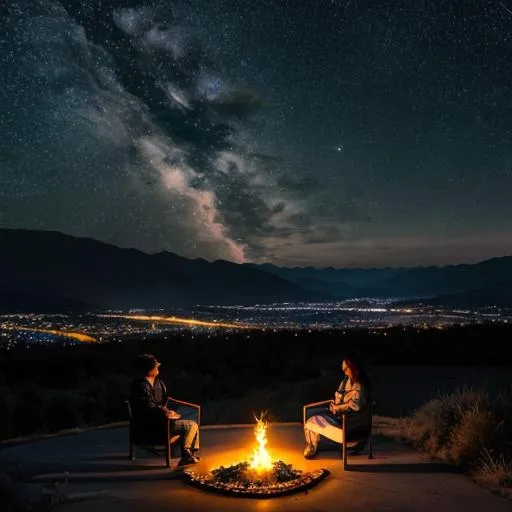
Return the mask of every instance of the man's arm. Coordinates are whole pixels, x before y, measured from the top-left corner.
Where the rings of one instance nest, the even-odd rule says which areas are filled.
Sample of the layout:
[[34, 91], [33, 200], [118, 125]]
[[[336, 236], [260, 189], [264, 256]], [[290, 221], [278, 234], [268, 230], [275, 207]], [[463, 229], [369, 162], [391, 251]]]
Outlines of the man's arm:
[[159, 377], [155, 382], [154, 387], [155, 385], [155, 391], [157, 391], [157, 395], [160, 395], [161, 405], [165, 407], [167, 406], [167, 389], [165, 383]]
[[168, 419], [175, 420], [180, 419], [181, 415], [176, 412], [168, 407], [168, 403], [167, 390], [165, 383], [160, 379], [154, 384], [159, 386], [161, 388], [159, 389], [161, 396], [161, 402], [160, 407], [163, 411]]

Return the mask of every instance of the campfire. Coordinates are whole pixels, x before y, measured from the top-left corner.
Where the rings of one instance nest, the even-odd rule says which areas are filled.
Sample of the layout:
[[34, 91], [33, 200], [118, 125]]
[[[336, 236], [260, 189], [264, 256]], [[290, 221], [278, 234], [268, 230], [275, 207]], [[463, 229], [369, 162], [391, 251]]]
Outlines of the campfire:
[[219, 493], [234, 496], [262, 498], [275, 497], [305, 490], [315, 485], [330, 473], [323, 468], [312, 472], [305, 473], [280, 460], [274, 461], [267, 449], [267, 432], [268, 424], [264, 413], [260, 418], [256, 418], [255, 435], [257, 444], [249, 460], [225, 467], [221, 466], [204, 473], [197, 473], [191, 468], [185, 470], [185, 474], [189, 483], [197, 487]]

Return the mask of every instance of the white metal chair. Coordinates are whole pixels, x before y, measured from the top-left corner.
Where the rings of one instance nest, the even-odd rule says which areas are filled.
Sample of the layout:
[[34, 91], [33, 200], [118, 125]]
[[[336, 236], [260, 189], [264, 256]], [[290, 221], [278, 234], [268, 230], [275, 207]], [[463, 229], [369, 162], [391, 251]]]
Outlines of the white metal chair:
[[[356, 447], [361, 444], [367, 445], [368, 449], [368, 458], [373, 459], [372, 435], [373, 415], [375, 412], [375, 403], [370, 399], [365, 407], [359, 411], [341, 415], [342, 423], [340, 430], [342, 430], [341, 455], [343, 463], [343, 469], [346, 470], [347, 466], [348, 449]], [[332, 401], [330, 399], [318, 402], [311, 403], [303, 406], [303, 426], [305, 426], [307, 419], [314, 414], [309, 413], [311, 409], [326, 406]], [[367, 414], [368, 420], [367, 424], [357, 428], [348, 436], [344, 435], [350, 425], [351, 420], [359, 419]]]

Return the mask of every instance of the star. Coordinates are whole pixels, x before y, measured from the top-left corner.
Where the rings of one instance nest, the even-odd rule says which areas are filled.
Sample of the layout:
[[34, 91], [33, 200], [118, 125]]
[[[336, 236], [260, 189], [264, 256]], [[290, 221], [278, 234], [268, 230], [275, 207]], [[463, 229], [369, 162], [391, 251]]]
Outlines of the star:
[[213, 2], [60, 0], [46, 12], [32, 2], [12, 0], [0, 17], [0, 226], [63, 231], [149, 252], [170, 251], [190, 257], [312, 266], [432, 264], [455, 263], [509, 254], [512, 243], [512, 217], [510, 157], [512, 150], [512, 66], [508, 65], [510, 49], [510, 1], [468, 2], [466, 16], [460, 16], [460, 0], [415, 3], [413, 8], [397, 8], [394, 2], [342, 2], [223, 0]]

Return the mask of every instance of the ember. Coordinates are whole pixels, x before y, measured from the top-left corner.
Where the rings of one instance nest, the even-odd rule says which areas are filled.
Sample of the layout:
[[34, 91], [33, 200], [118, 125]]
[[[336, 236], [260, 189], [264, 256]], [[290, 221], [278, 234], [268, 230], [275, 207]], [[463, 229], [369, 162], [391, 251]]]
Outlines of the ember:
[[281, 461], [273, 463], [273, 469], [260, 478], [255, 478], [247, 462], [243, 462], [225, 468], [222, 466], [205, 474], [196, 474], [190, 470], [184, 470], [190, 484], [216, 492], [235, 496], [269, 498], [306, 490], [319, 482], [329, 474], [328, 470], [322, 469], [309, 473], [305, 473], [295, 469]]
[[235, 496], [267, 498], [298, 492], [310, 488], [330, 474], [327, 470], [322, 469], [309, 473], [304, 473], [281, 461], [273, 461], [266, 448], [267, 440], [266, 435], [267, 423], [263, 416], [257, 419], [257, 424], [255, 430], [255, 434], [258, 444], [252, 455], [250, 462], [241, 462], [227, 467], [221, 466], [203, 474], [197, 474], [191, 468], [184, 471], [188, 481], [191, 485], [216, 492]]

